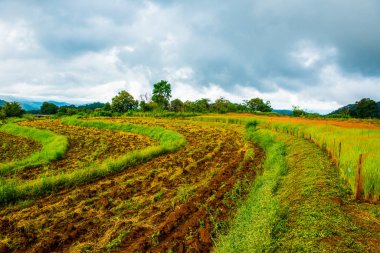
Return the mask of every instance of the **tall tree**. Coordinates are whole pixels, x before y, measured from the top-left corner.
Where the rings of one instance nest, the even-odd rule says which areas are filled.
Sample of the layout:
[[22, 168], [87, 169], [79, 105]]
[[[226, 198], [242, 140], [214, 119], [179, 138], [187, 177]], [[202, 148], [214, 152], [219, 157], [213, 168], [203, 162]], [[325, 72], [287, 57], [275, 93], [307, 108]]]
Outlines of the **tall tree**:
[[262, 99], [257, 97], [258, 98], [253, 98], [248, 101], [245, 101], [246, 105], [250, 111], [271, 112], [273, 110], [271, 106], [270, 101], [266, 101], [264, 104], [264, 101]]
[[112, 99], [112, 106], [111, 104], [112, 111], [121, 113], [136, 109], [138, 105], [138, 101], [134, 99], [134, 98], [131, 94], [124, 90], [118, 93], [118, 95], [113, 98]]
[[154, 84], [152, 97], [152, 101], [156, 103], [163, 109], [169, 109], [169, 103], [171, 96], [171, 85], [168, 81], [162, 80], [159, 82]]

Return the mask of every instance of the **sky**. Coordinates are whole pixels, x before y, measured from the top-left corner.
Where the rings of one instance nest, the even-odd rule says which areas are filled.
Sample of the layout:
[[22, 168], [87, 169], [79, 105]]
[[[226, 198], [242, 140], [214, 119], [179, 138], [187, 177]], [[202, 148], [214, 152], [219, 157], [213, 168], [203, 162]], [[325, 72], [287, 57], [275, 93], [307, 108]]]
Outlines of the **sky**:
[[119, 0], [59, 0], [51, 1], [29, 0], [0, 0], [0, 95], [29, 98], [40, 101], [55, 100], [73, 103], [102, 102], [110, 101], [120, 90], [126, 90], [138, 100], [142, 94], [151, 94], [153, 84], [161, 80], [168, 80], [172, 86], [172, 96], [184, 101], [205, 98], [213, 100], [223, 97], [237, 103], [256, 97], [269, 100], [275, 109], [288, 109], [295, 105], [311, 112], [327, 113], [342, 106], [368, 97], [376, 101], [380, 101], [380, 0], [349, 1], [345, 0], [241, 0], [229, 1], [207, 0], [177, 1], [171, 0], [151, 1]]

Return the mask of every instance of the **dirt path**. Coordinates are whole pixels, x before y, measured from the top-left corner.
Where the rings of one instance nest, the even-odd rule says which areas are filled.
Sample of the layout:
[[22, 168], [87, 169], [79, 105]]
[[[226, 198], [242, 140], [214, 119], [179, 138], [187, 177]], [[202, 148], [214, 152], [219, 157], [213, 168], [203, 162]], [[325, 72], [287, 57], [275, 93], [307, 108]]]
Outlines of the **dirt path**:
[[277, 236], [279, 243], [278, 252], [376, 252], [380, 252], [380, 206], [372, 204], [355, 202], [346, 183], [341, 180], [339, 172], [326, 155], [315, 144], [300, 138], [296, 138], [288, 135], [276, 133], [277, 137], [283, 140], [287, 146], [287, 158], [289, 169], [289, 173], [282, 181], [279, 193], [281, 202], [283, 206], [283, 223], [278, 230]]
[[[212, 236], [223, 227], [224, 222], [230, 218], [237, 199], [246, 193], [249, 184], [260, 170], [264, 155], [260, 148], [246, 143], [242, 137], [243, 128], [218, 124], [206, 125], [178, 120], [131, 120], [129, 122], [151, 125], [161, 125], [179, 132], [185, 136], [189, 144], [184, 148], [176, 152], [155, 158], [148, 162], [131, 168], [126, 171], [80, 187], [64, 191], [33, 202], [28, 201], [0, 210], [0, 252], [105, 252], [109, 251], [124, 252], [164, 252], [168, 251], [187, 252], [209, 251], [213, 245]], [[247, 157], [246, 153], [250, 148], [255, 155]]]

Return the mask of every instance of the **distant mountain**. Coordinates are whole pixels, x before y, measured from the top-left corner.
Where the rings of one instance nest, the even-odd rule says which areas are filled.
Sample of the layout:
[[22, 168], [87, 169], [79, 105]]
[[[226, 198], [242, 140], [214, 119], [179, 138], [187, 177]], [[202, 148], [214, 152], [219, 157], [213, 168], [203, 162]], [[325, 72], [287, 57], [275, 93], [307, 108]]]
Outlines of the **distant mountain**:
[[[20, 103], [21, 107], [26, 111], [39, 110], [43, 102], [46, 102], [44, 101], [35, 101], [30, 99], [24, 98], [15, 97], [11, 96], [2, 96], [0, 95], [1, 100], [0, 101], [0, 106], [7, 101], [7, 102], [11, 102], [15, 101], [19, 103]], [[65, 102], [51, 101], [46, 101], [48, 102], [56, 104], [58, 106], [63, 106], [70, 105], [70, 104]]]
[[[22, 107], [25, 111], [38, 110], [39, 110], [43, 102], [37, 101], [16, 101], [20, 103]], [[64, 102], [50, 101], [45, 101], [51, 103], [52, 103], [60, 107], [61, 106], [67, 106], [71, 104], [69, 104]]]
[[293, 111], [292, 113], [292, 110], [284, 109], [273, 109], [273, 112], [275, 112], [279, 114], [286, 115], [292, 115]]
[[6, 101], [0, 99], [0, 106], [2, 106]]
[[102, 108], [106, 105], [103, 103], [99, 102], [95, 102], [93, 103], [87, 104], [78, 106], [79, 109], [85, 109], [94, 110], [100, 108]]

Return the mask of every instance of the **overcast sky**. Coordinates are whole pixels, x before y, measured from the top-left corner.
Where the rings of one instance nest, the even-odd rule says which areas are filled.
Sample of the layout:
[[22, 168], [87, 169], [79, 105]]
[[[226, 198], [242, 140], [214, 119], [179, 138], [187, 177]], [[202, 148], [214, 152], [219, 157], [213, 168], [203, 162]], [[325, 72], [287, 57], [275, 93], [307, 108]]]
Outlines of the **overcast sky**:
[[151, 93], [153, 84], [161, 79], [168, 80], [172, 85], [173, 98], [192, 100], [203, 98], [215, 99], [222, 96], [234, 102], [257, 97], [270, 100], [274, 108], [290, 108], [294, 104], [310, 111], [327, 112], [365, 97], [380, 101], [380, 0], [349, 1], [345, 0], [241, 0], [231, 1], [209, 0], [176, 1], [90, 0], [56, 0], [52, 1], [26, 0], [0, 0], [0, 94], [32, 98], [38, 100], [55, 100], [79, 103], [94, 101], [108, 102], [119, 91], [125, 89], [137, 98], [142, 94]]

